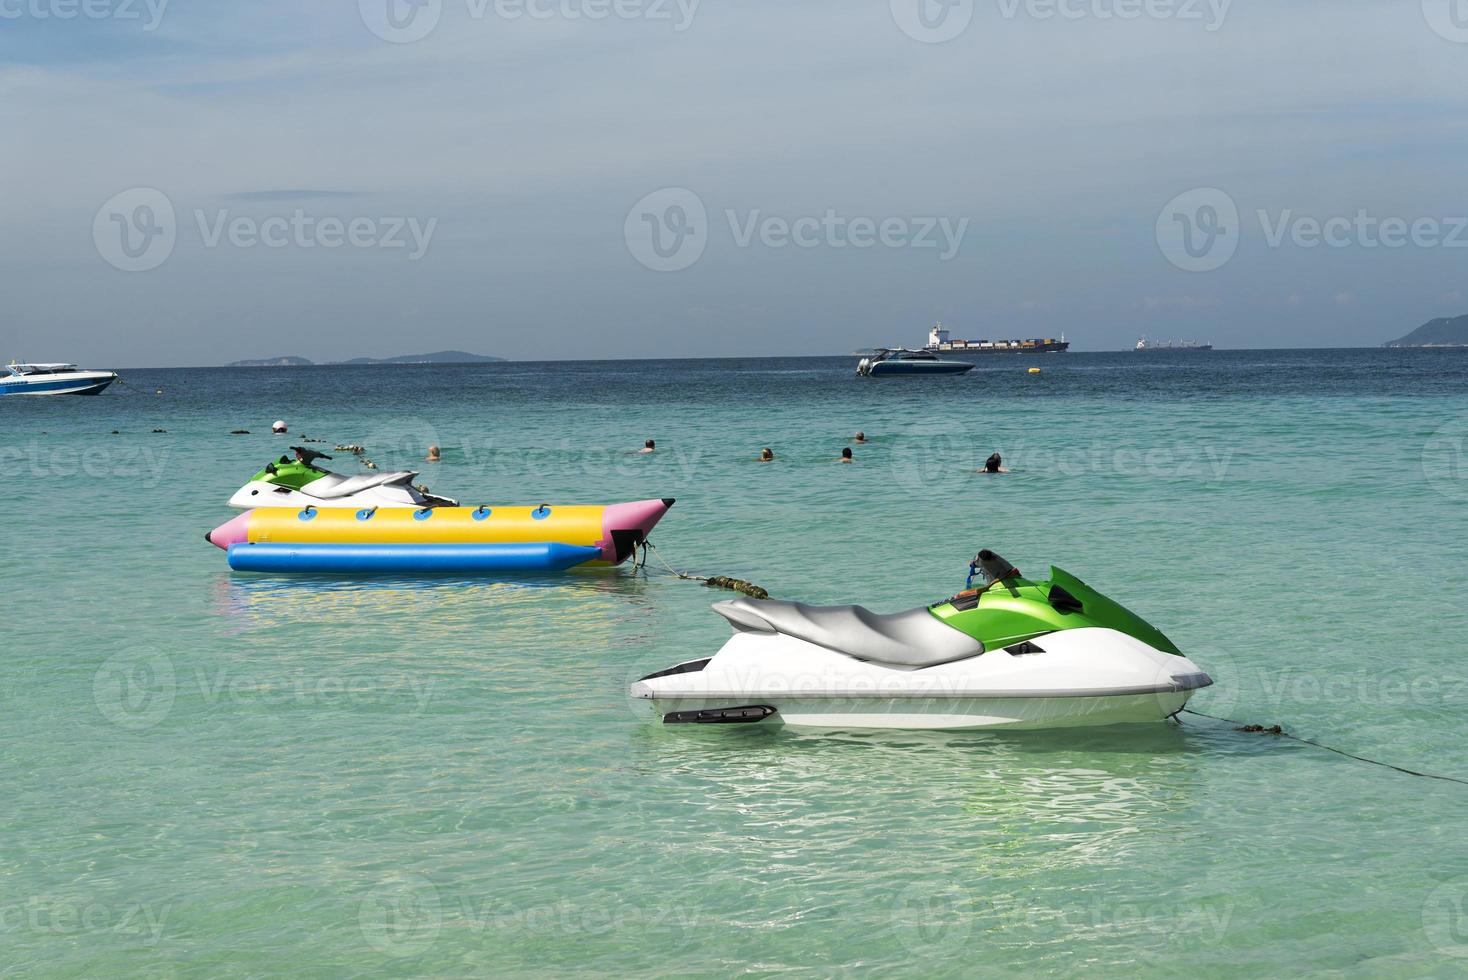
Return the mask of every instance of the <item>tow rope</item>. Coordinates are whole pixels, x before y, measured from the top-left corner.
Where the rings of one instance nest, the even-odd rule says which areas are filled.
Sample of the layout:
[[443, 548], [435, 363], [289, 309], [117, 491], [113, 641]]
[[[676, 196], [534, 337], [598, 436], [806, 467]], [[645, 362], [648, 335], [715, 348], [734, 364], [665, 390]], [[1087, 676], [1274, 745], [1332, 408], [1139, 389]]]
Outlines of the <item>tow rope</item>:
[[1248, 724], [1184, 707], [1179, 713], [1185, 713], [1224, 722], [1236, 726], [1235, 731], [1276, 736], [1285, 738], [1331, 752], [1346, 758], [1414, 776], [1468, 785], [1468, 779], [1452, 776], [1424, 772], [1407, 768], [1386, 762], [1354, 754], [1311, 739], [1289, 733], [1279, 725], [1267, 726]]
[[634, 559], [633, 569], [645, 568], [649, 549], [668, 572], [680, 579], [702, 582], [706, 587], [729, 589], [757, 599], [769, 599], [769, 593], [763, 588], [744, 580], [721, 575], [711, 576], [701, 576], [679, 571], [671, 566], [661, 555], [650, 540], [644, 540], [640, 546], [640, 557]]

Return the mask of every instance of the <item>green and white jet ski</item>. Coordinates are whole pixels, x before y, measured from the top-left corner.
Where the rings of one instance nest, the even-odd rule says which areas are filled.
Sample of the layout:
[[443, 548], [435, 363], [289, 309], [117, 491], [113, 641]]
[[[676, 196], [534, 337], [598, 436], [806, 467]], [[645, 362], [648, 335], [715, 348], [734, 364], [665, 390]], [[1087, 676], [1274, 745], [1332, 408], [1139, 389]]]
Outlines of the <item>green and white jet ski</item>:
[[413, 470], [346, 477], [318, 467], [315, 462], [334, 458], [318, 451], [291, 446], [296, 458], [284, 456], [268, 464], [229, 499], [229, 507], [244, 510], [260, 507], [280, 507], [297, 506], [371, 508], [458, 506], [457, 500], [432, 494], [412, 482], [420, 475]]
[[1158, 722], [1179, 712], [1194, 692], [1213, 681], [1154, 626], [1060, 568], [1052, 566], [1048, 580], [1029, 580], [1000, 556], [985, 549], [970, 564], [969, 585], [980, 571], [987, 583], [931, 605], [889, 615], [875, 614], [860, 606], [812, 606], [794, 602], [741, 598], [717, 603], [713, 607], [736, 631], [714, 657], [683, 662], [631, 684], [630, 697], [646, 701], [665, 723], [761, 723], [824, 728], [979, 729], [1033, 729]]

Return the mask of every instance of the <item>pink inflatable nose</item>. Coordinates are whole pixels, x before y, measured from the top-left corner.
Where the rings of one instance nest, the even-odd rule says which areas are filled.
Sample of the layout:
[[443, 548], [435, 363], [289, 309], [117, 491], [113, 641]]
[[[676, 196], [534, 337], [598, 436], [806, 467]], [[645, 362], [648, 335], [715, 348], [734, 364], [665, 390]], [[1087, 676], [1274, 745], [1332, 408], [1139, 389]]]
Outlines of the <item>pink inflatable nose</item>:
[[226, 551], [231, 544], [242, 543], [248, 541], [248, 530], [251, 512], [248, 511], [237, 516], [224, 524], [205, 534], [206, 541]]
[[603, 560], [617, 565], [630, 555], [633, 547], [645, 539], [652, 529], [675, 502], [673, 498], [663, 498], [606, 506], [603, 515]]

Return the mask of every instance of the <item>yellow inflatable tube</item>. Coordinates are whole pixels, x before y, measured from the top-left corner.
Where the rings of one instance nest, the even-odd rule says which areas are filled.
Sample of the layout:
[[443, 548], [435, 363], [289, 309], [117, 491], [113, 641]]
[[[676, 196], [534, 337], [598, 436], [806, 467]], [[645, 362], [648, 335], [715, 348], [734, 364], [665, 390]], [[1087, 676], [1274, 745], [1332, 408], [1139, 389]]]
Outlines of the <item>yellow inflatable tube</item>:
[[302, 520], [297, 508], [262, 508], [254, 510], [248, 526], [248, 543], [411, 544], [459, 544], [514, 543], [553, 541], [572, 545], [599, 546], [603, 537], [603, 506], [558, 506], [545, 508], [545, 517], [533, 517], [542, 509], [530, 507], [494, 507], [483, 517], [475, 519], [484, 509], [461, 507], [418, 510], [410, 508], [379, 508], [373, 513], [342, 508], [319, 509], [311, 519]]
[[674, 501], [666, 498], [600, 506], [556, 505], [411, 508], [255, 508], [204, 535], [210, 543], [230, 553], [231, 568], [256, 565], [306, 570], [430, 568], [568, 567], [574, 563], [621, 564], [647, 536]]

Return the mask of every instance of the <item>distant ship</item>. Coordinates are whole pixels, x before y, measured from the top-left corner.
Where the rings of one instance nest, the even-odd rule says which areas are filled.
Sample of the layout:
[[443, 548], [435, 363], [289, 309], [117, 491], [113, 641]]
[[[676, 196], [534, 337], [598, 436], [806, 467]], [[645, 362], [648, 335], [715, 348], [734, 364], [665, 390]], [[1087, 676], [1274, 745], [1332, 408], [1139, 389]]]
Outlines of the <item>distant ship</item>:
[[928, 342], [923, 349], [932, 352], [955, 353], [1057, 353], [1068, 351], [1069, 344], [1065, 339], [1043, 338], [999, 340], [978, 339], [974, 340], [950, 339], [950, 332], [939, 323], [930, 330]]
[[1154, 341], [1148, 341], [1144, 335], [1137, 342], [1134, 351], [1169, 350], [1211, 351], [1214, 347], [1209, 343], [1201, 343], [1195, 340], [1165, 341], [1158, 342]]

